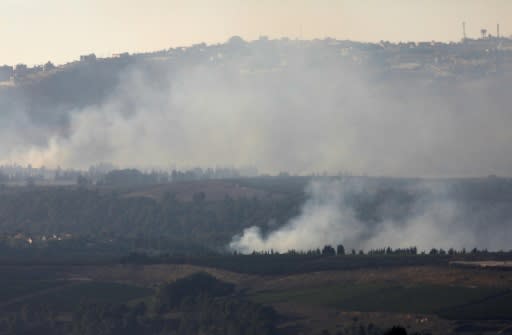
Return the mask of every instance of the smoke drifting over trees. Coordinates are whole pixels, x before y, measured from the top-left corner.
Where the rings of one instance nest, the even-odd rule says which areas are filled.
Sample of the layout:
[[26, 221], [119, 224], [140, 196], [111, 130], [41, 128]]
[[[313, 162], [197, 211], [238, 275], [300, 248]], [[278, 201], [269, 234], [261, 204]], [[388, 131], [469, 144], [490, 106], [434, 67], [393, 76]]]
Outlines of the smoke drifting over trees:
[[364, 62], [341, 53], [346, 47], [334, 46], [326, 42], [260, 41], [249, 43], [233, 38], [228, 44], [208, 47], [201, 45], [160, 55], [132, 57], [128, 60], [99, 60], [89, 64], [71, 64], [55, 74], [30, 83], [0, 89], [0, 142], [0, 161], [52, 166], [81, 167], [105, 161], [122, 166], [212, 166], [216, 165], [257, 166], [261, 171], [276, 172], [310, 173], [316, 171], [361, 173], [401, 176], [441, 176], [510, 175], [512, 171], [510, 95], [507, 89], [512, 79], [506, 75], [437, 79], [428, 74], [392, 74], [384, 63], [385, 57], [376, 52], [360, 57]]
[[[415, 246], [422, 250], [433, 248], [456, 249], [480, 247], [492, 250], [506, 250], [510, 248], [509, 242], [512, 237], [511, 219], [508, 195], [500, 193], [501, 201], [491, 198], [483, 189], [476, 193], [459, 185], [436, 181], [411, 182], [397, 188], [377, 190], [370, 184], [357, 180], [335, 181], [323, 180], [311, 182], [307, 189], [308, 199], [303, 206], [299, 215], [280, 227], [263, 233], [260, 227], [251, 227], [244, 230], [242, 234], [235, 236], [229, 246], [233, 250], [244, 253], [273, 250], [283, 252], [294, 250], [304, 251], [319, 248], [326, 244], [335, 245], [341, 244], [349, 248], [369, 250], [382, 248], [388, 246], [405, 248]], [[470, 192], [482, 199], [467, 197]], [[482, 187], [474, 184], [473, 188]]]

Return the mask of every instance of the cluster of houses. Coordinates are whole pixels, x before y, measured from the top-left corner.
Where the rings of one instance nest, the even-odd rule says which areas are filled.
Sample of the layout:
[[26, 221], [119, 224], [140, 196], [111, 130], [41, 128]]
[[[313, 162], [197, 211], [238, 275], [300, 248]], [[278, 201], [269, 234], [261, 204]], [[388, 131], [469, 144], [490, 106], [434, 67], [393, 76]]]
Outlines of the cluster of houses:
[[[18, 64], [14, 66], [8, 65], [0, 65], [0, 82], [4, 82], [9, 81], [15, 82], [23, 79], [31, 75], [51, 72], [59, 68], [50, 61], [48, 62], [42, 65], [37, 65], [30, 67], [25, 64]], [[79, 62], [89, 63], [97, 60], [96, 54], [89, 54], [85, 55], [80, 55]], [[125, 53], [116, 53], [112, 55], [113, 59], [125, 58], [129, 56], [129, 53], [123, 52]]]
[[73, 238], [73, 235], [69, 233], [55, 234], [42, 235], [36, 236], [26, 234], [19, 232], [12, 234], [5, 234], [2, 236], [0, 236], [0, 241], [9, 246], [14, 247], [27, 247], [39, 245], [45, 245], [53, 241], [58, 241], [69, 240]]
[[[330, 38], [305, 41], [299, 40], [291, 40], [286, 38], [274, 40], [263, 37], [255, 41], [247, 42], [239, 37], [233, 37], [224, 44], [208, 45], [203, 43], [184, 48], [180, 47], [149, 53], [138, 53], [132, 55], [126, 52], [116, 53], [107, 58], [99, 58], [94, 54], [80, 55], [79, 60], [58, 67], [64, 68], [69, 65], [88, 64], [107, 61], [112, 62], [134, 58], [174, 59], [187, 60], [201, 59], [205, 56], [209, 56], [210, 61], [222, 62], [225, 56], [244, 54], [244, 50], [252, 49], [257, 50], [273, 50], [290, 47], [319, 48], [319, 52], [323, 49], [328, 49], [334, 52], [339, 56], [352, 58], [356, 64], [363, 64], [368, 60], [378, 60], [384, 70], [415, 71], [419, 69], [424, 71], [440, 73], [444, 72], [453, 73], [453, 66], [466, 65], [472, 66], [486, 61], [486, 56], [490, 55], [495, 58], [494, 54], [498, 52], [502, 54], [512, 54], [512, 38], [483, 35], [482, 38], [473, 39], [465, 37], [462, 41], [446, 43], [440, 42], [406, 42], [394, 43], [387, 41], [382, 41], [378, 43], [363, 43], [337, 40]], [[15, 82], [34, 74], [54, 71], [57, 67], [51, 61], [45, 64], [29, 67], [24, 64], [0, 66], [0, 82], [11, 81]]]
[[46, 64], [42, 65], [38, 65], [31, 67], [26, 66], [28, 65], [22, 64], [17, 64], [16, 66], [12, 66], [6, 65], [0, 66], [0, 82], [5, 81], [15, 81], [24, 78], [29, 75], [38, 73], [43, 72], [48, 72], [53, 70], [57, 67], [51, 62], [47, 62]]

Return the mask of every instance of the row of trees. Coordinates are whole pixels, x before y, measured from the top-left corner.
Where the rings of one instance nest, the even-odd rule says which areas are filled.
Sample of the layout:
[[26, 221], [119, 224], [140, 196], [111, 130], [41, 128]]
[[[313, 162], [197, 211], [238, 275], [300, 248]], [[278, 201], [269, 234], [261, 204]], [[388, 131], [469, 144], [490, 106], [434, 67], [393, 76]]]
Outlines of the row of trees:
[[[289, 255], [312, 256], [334, 256], [357, 255], [368, 255], [372, 256], [379, 255], [414, 256], [419, 254], [424, 255], [429, 255], [434, 256], [438, 255], [443, 256], [448, 255], [452, 256], [457, 255], [464, 255], [469, 254], [478, 255], [490, 253], [487, 249], [482, 249], [474, 248], [468, 251], [464, 248], [459, 250], [452, 248], [446, 250], [442, 248], [439, 249], [433, 248], [427, 251], [423, 251], [419, 253], [417, 247], [399, 248], [394, 249], [390, 247], [375, 249], [371, 249], [367, 252], [361, 249], [362, 250], [357, 251], [353, 249], [348, 253], [342, 244], [338, 244], [335, 249], [332, 245], [326, 245], [322, 248], [312, 249], [304, 251], [290, 250], [283, 254]], [[262, 255], [266, 256], [279, 255], [279, 252], [272, 249], [267, 251], [253, 251], [250, 255]], [[235, 250], [234, 255], [238, 254]]]
[[[357, 255], [398, 255], [402, 256], [413, 255], [418, 255], [417, 247], [403, 248], [392, 249], [391, 247], [384, 248], [380, 249], [372, 249], [365, 253], [362, 249], [358, 251], [352, 249], [348, 253], [345, 248], [342, 244], [338, 244], [335, 249], [332, 245], [325, 245], [321, 250], [320, 248], [303, 251], [291, 250], [287, 251], [285, 254], [289, 255], [314, 256], [334, 256]], [[257, 251], [253, 251], [252, 255], [278, 255], [280, 252], [272, 250], [259, 252]], [[428, 254], [439, 254], [436, 249], [431, 249], [436, 251], [434, 252], [432, 251]]]

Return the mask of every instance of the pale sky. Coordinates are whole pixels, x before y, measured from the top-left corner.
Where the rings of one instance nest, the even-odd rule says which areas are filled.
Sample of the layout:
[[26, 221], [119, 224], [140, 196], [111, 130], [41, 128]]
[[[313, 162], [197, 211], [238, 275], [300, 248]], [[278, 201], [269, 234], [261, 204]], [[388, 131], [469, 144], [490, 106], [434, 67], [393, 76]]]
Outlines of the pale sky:
[[211, 44], [225, 41], [234, 34], [250, 40], [266, 35], [272, 38], [286, 37], [320, 38], [329, 37], [365, 41], [389, 40], [394, 41], [427, 40], [456, 41], [462, 37], [461, 22], [466, 21], [468, 36], [477, 36], [481, 28], [486, 28], [495, 35], [496, 24], [500, 22], [502, 35], [512, 35], [512, 0], [214, 0], [0, 0], [0, 64], [14, 64], [19, 63], [38, 64], [50, 60], [59, 64], [75, 59], [81, 54], [94, 52], [99, 56], [108, 56], [115, 52], [151, 51], [203, 42]]

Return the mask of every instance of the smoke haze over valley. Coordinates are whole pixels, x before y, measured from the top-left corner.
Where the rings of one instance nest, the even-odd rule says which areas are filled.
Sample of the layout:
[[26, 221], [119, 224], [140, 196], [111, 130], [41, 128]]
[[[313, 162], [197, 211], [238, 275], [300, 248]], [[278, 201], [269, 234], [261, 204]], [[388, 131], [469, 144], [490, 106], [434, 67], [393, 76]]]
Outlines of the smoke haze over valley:
[[101, 162], [111, 162], [120, 166], [254, 166], [265, 172], [287, 171], [300, 174], [319, 172], [399, 176], [456, 177], [496, 175], [509, 176], [512, 172], [510, 95], [508, 91], [512, 78], [508, 73], [499, 76], [434, 78], [426, 72], [395, 74], [382, 64], [388, 57], [380, 51], [361, 55], [352, 50], [366, 63], [361, 64], [351, 56], [343, 56], [342, 52], [363, 46], [347, 47], [326, 42], [274, 41], [257, 41], [249, 43], [233, 38], [228, 44], [214, 46], [199, 46], [182, 51], [176, 50], [169, 56], [73, 63], [53, 74], [13, 86], [0, 88], [1, 132], [0, 161], [26, 164], [83, 168]]
[[[254, 250], [304, 250], [342, 243], [350, 248], [369, 250], [382, 247], [459, 248], [483, 247], [493, 250], [506, 249], [512, 235], [508, 178], [502, 181], [504, 189], [495, 197], [499, 184], [490, 179], [460, 182], [435, 179], [497, 176], [506, 177], [512, 174], [511, 96], [507, 90], [512, 82], [512, 73], [507, 70], [509, 53], [493, 40], [453, 44], [369, 44], [329, 39], [311, 41], [263, 38], [249, 42], [233, 36], [227, 43], [216, 45], [203, 44], [145, 54], [126, 54], [104, 59], [87, 54], [79, 61], [5, 81], [0, 87], [0, 163], [84, 169], [105, 162], [124, 168], [150, 168], [165, 169], [204, 167], [255, 167], [261, 173], [391, 176], [395, 178], [429, 178], [375, 187], [367, 178], [313, 181], [294, 191], [293, 206], [283, 201], [279, 221], [267, 213], [255, 221], [243, 219], [235, 230], [230, 226], [212, 247], [248, 253]], [[151, 183], [181, 180], [174, 176], [149, 179]], [[93, 176], [95, 184], [109, 184], [107, 177]], [[192, 199], [203, 199], [205, 195], [197, 190]], [[279, 192], [265, 207], [284, 196]], [[249, 188], [247, 192], [258, 195], [262, 191]], [[481, 49], [487, 46], [496, 47], [490, 51]], [[294, 196], [303, 193], [300, 203]], [[123, 186], [123, 176], [116, 185]]]
[[318, 335], [512, 335], [512, 31], [508, 25], [512, 12], [511, 0], [144, 0], [0, 0], [0, 335], [137, 335], [141, 334]]

